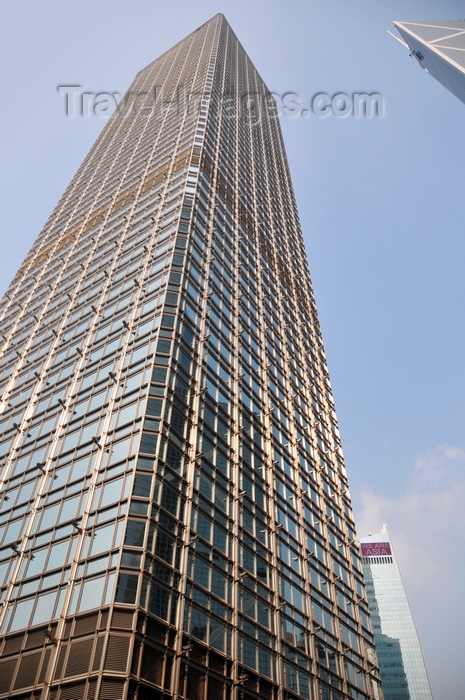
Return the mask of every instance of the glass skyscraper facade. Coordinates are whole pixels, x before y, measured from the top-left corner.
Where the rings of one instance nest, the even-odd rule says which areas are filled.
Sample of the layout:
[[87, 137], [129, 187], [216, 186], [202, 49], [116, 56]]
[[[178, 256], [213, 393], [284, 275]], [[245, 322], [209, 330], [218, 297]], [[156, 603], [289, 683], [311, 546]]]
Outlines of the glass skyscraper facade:
[[379, 697], [378, 672], [347, 481], [330, 384], [307, 263], [280, 127], [270, 93], [223, 16], [218, 14], [141, 71], [63, 195], [0, 303], [1, 348], [0, 697], [21, 700], [147, 700], [175, 699], [362, 700]]
[[410, 50], [421, 66], [445, 87], [463, 102], [465, 103], [465, 19], [459, 20], [410, 22], [394, 22], [395, 26]]
[[433, 700], [425, 665], [418, 636], [387, 527], [383, 526], [382, 532], [360, 539], [360, 543], [364, 574], [374, 634], [377, 655], [385, 700]]

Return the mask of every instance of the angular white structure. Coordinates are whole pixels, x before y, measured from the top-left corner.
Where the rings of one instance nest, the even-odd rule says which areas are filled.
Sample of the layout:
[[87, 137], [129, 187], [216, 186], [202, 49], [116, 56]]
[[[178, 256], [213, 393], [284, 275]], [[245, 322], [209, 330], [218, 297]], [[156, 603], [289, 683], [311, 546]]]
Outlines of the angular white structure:
[[395, 21], [394, 24], [404, 40], [411, 53], [418, 61], [421, 67], [429, 73], [445, 87], [463, 102], [465, 103], [465, 20], [449, 20], [443, 21], [406, 22]]

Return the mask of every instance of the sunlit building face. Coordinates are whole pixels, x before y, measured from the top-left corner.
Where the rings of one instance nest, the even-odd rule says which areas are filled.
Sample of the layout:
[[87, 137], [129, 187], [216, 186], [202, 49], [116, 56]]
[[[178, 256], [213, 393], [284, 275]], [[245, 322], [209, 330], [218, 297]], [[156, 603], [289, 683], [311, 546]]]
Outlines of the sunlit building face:
[[337, 422], [300, 226], [278, 119], [270, 93], [223, 16], [219, 14], [138, 73], [125, 99], [80, 167], [11, 284], [0, 306], [3, 339], [1, 393], [1, 490], [0, 554], [1, 616], [0, 697], [25, 700], [230, 699], [236, 698], [365, 700], [379, 695], [371, 629]]

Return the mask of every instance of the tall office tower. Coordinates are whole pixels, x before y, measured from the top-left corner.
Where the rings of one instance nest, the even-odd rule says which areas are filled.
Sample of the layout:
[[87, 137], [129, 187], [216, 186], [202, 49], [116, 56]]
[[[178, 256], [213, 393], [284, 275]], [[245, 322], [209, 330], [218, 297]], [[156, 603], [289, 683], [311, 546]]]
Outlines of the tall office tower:
[[110, 120], [64, 194], [13, 281], [1, 305], [3, 345], [2, 414], [1, 628], [0, 697], [20, 700], [269, 699], [364, 699], [378, 696], [377, 670], [361, 565], [330, 386], [300, 227], [278, 119], [268, 90], [223, 16], [217, 15], [137, 74], [120, 110]]
[[384, 696], [384, 700], [432, 700], [432, 695], [419, 640], [398, 565], [394, 553], [387, 526], [383, 525], [382, 532], [360, 539], [361, 552], [367, 593]]
[[407, 47], [422, 67], [451, 92], [463, 102], [465, 102], [465, 20], [453, 20], [449, 21], [394, 22], [395, 26], [403, 38]]

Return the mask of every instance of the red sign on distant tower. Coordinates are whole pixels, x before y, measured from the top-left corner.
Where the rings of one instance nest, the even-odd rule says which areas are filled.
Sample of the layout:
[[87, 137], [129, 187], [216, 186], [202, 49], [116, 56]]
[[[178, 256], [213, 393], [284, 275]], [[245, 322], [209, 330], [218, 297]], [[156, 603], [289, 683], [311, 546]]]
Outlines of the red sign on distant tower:
[[361, 543], [361, 551], [363, 557], [367, 557], [390, 556], [391, 554], [390, 542], [371, 542], [367, 543]]

